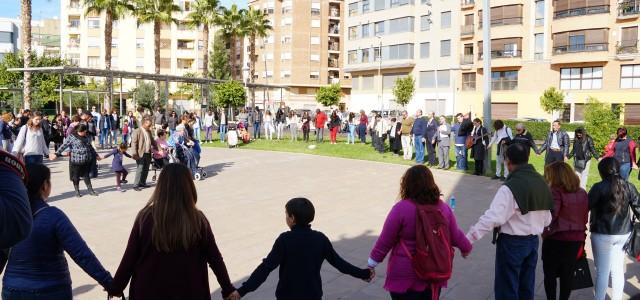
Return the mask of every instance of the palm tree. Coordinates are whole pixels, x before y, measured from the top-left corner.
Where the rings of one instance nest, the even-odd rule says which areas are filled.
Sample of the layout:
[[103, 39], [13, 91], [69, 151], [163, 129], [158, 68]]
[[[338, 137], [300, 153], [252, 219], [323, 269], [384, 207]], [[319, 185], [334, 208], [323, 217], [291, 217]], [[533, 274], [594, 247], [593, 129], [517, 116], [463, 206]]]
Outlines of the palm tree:
[[[244, 18], [244, 29], [249, 38], [249, 53], [250, 51], [249, 60], [250, 60], [249, 69], [250, 82], [254, 84], [255, 68], [257, 60], [256, 49], [256, 38], [263, 38], [267, 36], [268, 31], [272, 30], [272, 27], [265, 13], [261, 10], [249, 7]], [[255, 106], [255, 91], [252, 87], [250, 90], [251, 98], [253, 102], [252, 106]]]
[[[120, 19], [128, 12], [134, 10], [134, 6], [130, 4], [125, 0], [85, 0], [84, 4], [86, 8], [86, 14], [88, 15], [92, 13], [99, 14], [104, 12], [106, 16], [105, 21], [105, 32], [104, 36], [105, 54], [105, 70], [111, 70], [112, 50], [112, 37], [113, 21], [116, 21]], [[113, 93], [112, 86], [112, 78], [109, 76], [106, 77], [106, 85], [109, 90], [107, 94], [107, 98], [105, 99], [111, 106]]]
[[[181, 11], [180, 7], [174, 4], [172, 0], [136, 0], [136, 5], [135, 14], [137, 18], [138, 24], [153, 23], [154, 37], [154, 55], [155, 73], [160, 75], [160, 39], [161, 25], [163, 24], [178, 23], [178, 20], [173, 17], [173, 13]], [[155, 107], [159, 106], [160, 102], [160, 93], [159, 84], [157, 81], [155, 85], [154, 97]]]
[[187, 17], [187, 25], [193, 28], [203, 27], [203, 33], [204, 55], [203, 59], [204, 63], [203, 70], [203, 77], [208, 77], [209, 43], [209, 31], [210, 25], [214, 25], [214, 23], [219, 11], [219, 0], [196, 0], [192, 8], [193, 10]]
[[[31, 63], [31, 42], [32, 38], [31, 29], [32, 5], [32, 0], [21, 0], [21, 16], [22, 38], [23, 68], [29, 68]], [[23, 80], [23, 105], [25, 109], [29, 109], [31, 104], [31, 73], [26, 71], [25, 70]]]
[[225, 38], [230, 44], [230, 51], [229, 51], [231, 67], [231, 76], [233, 80], [237, 79], [237, 74], [236, 43], [237, 39], [245, 36], [246, 31], [243, 25], [245, 25], [244, 19], [246, 13], [246, 9], [238, 9], [237, 5], [233, 4], [229, 9], [222, 7], [222, 14], [217, 17], [215, 21], [216, 25], [223, 27], [221, 29]]

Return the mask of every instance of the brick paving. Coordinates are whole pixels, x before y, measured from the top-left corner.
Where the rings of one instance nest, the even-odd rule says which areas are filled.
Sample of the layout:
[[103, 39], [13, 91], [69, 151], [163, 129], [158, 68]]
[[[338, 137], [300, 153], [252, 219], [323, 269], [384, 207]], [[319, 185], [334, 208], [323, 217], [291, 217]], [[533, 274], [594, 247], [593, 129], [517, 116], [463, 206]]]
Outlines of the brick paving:
[[[201, 164], [209, 173], [211, 177], [196, 183], [199, 197], [198, 206], [210, 220], [218, 244], [224, 257], [232, 280], [238, 285], [245, 280], [268, 252], [277, 236], [287, 229], [284, 219], [284, 203], [292, 197], [303, 196], [310, 198], [316, 207], [316, 218], [312, 228], [322, 231], [333, 241], [338, 253], [351, 262], [364, 268], [370, 250], [380, 231], [387, 212], [396, 200], [400, 177], [407, 166], [297, 154], [233, 149], [204, 148]], [[136, 214], [145, 204], [153, 189], [136, 192], [132, 190], [122, 193], [114, 191], [115, 179], [109, 170], [110, 160], [101, 161], [100, 177], [93, 182], [100, 197], [85, 196], [79, 199], [73, 197], [66, 160], [59, 160], [49, 164], [53, 172], [53, 191], [49, 203], [64, 210], [107, 269], [114, 273], [123, 253]], [[440, 299], [493, 299], [494, 247], [490, 242], [490, 236], [475, 244], [473, 254], [465, 260], [456, 255], [453, 277]], [[488, 206], [500, 183], [485, 178], [434, 170], [436, 181], [447, 197], [452, 194], [457, 198], [456, 216], [461, 227], [466, 231]], [[390, 299], [383, 288], [386, 264], [379, 266], [376, 280], [371, 284], [340, 274], [331, 265], [325, 264], [322, 271], [325, 299], [350, 299], [361, 300]], [[69, 259], [75, 299], [102, 299], [106, 296], [102, 289], [74, 263]], [[640, 265], [627, 260], [625, 299], [640, 299]], [[256, 292], [248, 295], [245, 299], [274, 299], [277, 269]], [[541, 266], [539, 262], [536, 284], [536, 299], [544, 299]], [[210, 271], [211, 299], [221, 299], [218, 284]], [[572, 299], [589, 299], [593, 297], [590, 289], [573, 292]], [[135, 166], [133, 160], [124, 160], [133, 180]]]

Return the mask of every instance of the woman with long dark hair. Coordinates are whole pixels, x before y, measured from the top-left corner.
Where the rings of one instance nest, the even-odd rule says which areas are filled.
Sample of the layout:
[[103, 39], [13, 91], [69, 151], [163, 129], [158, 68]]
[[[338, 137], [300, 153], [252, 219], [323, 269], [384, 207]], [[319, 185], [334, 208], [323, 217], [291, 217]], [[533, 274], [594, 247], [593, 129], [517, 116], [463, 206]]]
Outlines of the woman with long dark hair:
[[489, 139], [487, 130], [482, 125], [482, 121], [478, 118], [473, 119], [473, 129], [471, 135], [473, 138], [473, 145], [471, 149], [471, 155], [474, 160], [475, 168], [474, 175], [482, 175], [484, 172], [484, 162], [485, 154], [487, 150], [487, 146], [489, 143]]
[[625, 127], [617, 128], [617, 136], [612, 148], [613, 152], [613, 156], [620, 164], [620, 176], [626, 181], [630, 175], [632, 168], [637, 169], [636, 160], [636, 155], [635, 153], [636, 145], [635, 141], [627, 136], [627, 130]]
[[83, 178], [90, 195], [94, 196], [98, 196], [98, 193], [94, 191], [89, 174], [91, 170], [94, 160], [101, 160], [101, 158], [96, 152], [91, 143], [90, 137], [87, 133], [87, 126], [83, 123], [79, 123], [75, 128], [74, 132], [68, 136], [64, 143], [61, 145], [55, 153], [50, 155], [49, 159], [54, 160], [61, 156], [64, 151], [68, 149], [70, 154], [69, 165], [70, 180], [72, 181], [76, 193], [76, 197], [80, 197], [82, 196], [79, 190], [79, 182], [80, 178]]
[[621, 173], [620, 163], [616, 158], [608, 157], [600, 161], [598, 168], [602, 180], [594, 185], [588, 193], [589, 207], [591, 214], [589, 223], [591, 235], [591, 241], [596, 269], [595, 300], [605, 300], [610, 275], [612, 284], [612, 300], [621, 300], [625, 281], [624, 274], [624, 259], [625, 255], [623, 247], [627, 240], [632, 229], [630, 208], [640, 213], [640, 196], [635, 186], [625, 180]]
[[89, 275], [105, 289], [109, 288], [113, 280], [109, 272], [105, 270], [64, 212], [56, 207], [49, 206], [46, 202], [51, 192], [51, 172], [47, 166], [40, 164], [27, 165], [28, 179], [26, 185], [33, 217], [33, 226], [30, 236], [13, 247], [10, 253], [3, 280], [2, 300], [20, 299], [67, 300], [72, 300], [72, 289], [70, 273], [64, 251]]
[[[471, 244], [457, 224], [454, 214], [447, 204], [442, 201], [440, 191], [434, 180], [431, 172], [425, 165], [415, 165], [407, 170], [401, 179], [400, 188], [400, 201], [393, 206], [386, 220], [381, 233], [370, 255], [369, 262], [369, 268], [375, 268], [391, 252], [387, 269], [387, 274], [384, 288], [391, 293], [391, 299], [428, 299], [435, 300], [439, 298], [440, 287], [446, 287], [446, 281], [440, 282], [434, 285], [418, 278], [412, 266], [411, 254], [416, 252], [417, 231], [416, 227], [418, 206], [434, 206], [440, 211], [447, 223], [448, 230], [446, 233], [450, 235], [451, 245], [460, 249], [464, 258], [473, 250]], [[433, 286], [438, 290], [432, 290]]]
[[[588, 197], [586, 191], [580, 187], [580, 180], [569, 165], [564, 162], [555, 162], [545, 167], [544, 176], [552, 191], [554, 206], [552, 210], [552, 221], [543, 234], [542, 256], [544, 275], [544, 285], [547, 299], [554, 299], [568, 300], [572, 290], [571, 284], [578, 254], [584, 247], [586, 226], [588, 219]], [[560, 298], [557, 297], [557, 277], [560, 277]]]
[[593, 139], [587, 134], [585, 129], [581, 127], [575, 130], [574, 141], [573, 147], [568, 156], [569, 159], [574, 158], [574, 169], [576, 174], [580, 180], [580, 186], [582, 189], [586, 189], [591, 160], [591, 158], [599, 159], [599, 154], [595, 149]]
[[221, 254], [216, 244], [209, 222], [205, 216], [196, 206], [197, 194], [190, 170], [182, 164], [169, 164], [162, 169], [154, 192], [145, 207], [138, 213], [122, 260], [115, 275], [113, 284], [109, 290], [109, 295], [121, 295], [130, 280], [129, 297], [133, 299], [204, 299], [209, 300], [211, 296], [209, 290], [207, 264], [212, 269], [221, 287], [223, 298], [227, 297], [236, 290], [230, 280]]
[[308, 111], [304, 111], [301, 119], [303, 136], [303, 141], [305, 142], [309, 142], [310, 124], [311, 119]]
[[355, 117], [355, 113], [351, 112], [350, 112], [348, 116], [348, 120], [347, 123], [348, 129], [347, 140], [346, 144], [355, 144], [355, 132], [356, 126]]
[[337, 144], [337, 135], [339, 128], [340, 130], [341, 122], [340, 118], [338, 115], [337, 110], [335, 110], [331, 113], [329, 125], [330, 134], [330, 138], [331, 144]]
[[45, 140], [45, 134], [41, 125], [42, 119], [42, 114], [39, 112], [35, 112], [33, 116], [26, 121], [26, 126], [23, 126], [18, 133], [16, 140], [13, 146], [12, 153], [16, 155], [20, 154], [24, 156], [24, 160], [25, 164], [42, 164], [44, 156], [48, 154], [49, 148]]

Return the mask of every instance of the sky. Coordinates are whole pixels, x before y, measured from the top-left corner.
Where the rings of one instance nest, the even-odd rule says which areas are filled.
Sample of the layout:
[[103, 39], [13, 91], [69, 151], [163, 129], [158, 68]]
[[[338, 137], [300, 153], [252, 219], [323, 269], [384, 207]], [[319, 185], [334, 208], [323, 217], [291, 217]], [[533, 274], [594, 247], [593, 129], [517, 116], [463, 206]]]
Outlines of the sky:
[[[37, 20], [45, 18], [53, 18], [59, 16], [60, 4], [60, 0], [32, 0], [32, 16], [33, 20]], [[17, 18], [20, 14], [20, 0], [0, 0], [0, 17], [13, 18]], [[221, 0], [221, 4], [224, 6], [229, 6], [234, 3], [242, 7], [247, 7], [247, 0]]]

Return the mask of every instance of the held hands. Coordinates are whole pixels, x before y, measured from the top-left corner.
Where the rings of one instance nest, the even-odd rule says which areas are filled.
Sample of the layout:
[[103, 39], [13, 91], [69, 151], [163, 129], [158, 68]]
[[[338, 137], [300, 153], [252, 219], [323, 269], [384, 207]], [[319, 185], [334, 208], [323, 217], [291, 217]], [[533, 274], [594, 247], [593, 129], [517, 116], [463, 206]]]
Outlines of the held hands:
[[364, 280], [364, 281], [369, 283], [373, 281], [376, 275], [375, 269], [370, 267], [369, 268], [370, 274], [369, 278]]
[[56, 159], [57, 159], [57, 155], [54, 153], [50, 153], [49, 156], [49, 160], [53, 160], [52, 161]]
[[225, 300], [240, 300], [241, 298], [240, 293], [239, 295], [238, 291], [234, 291], [234, 292], [224, 299]]
[[465, 254], [463, 251], [462, 256], [464, 259], [467, 259], [470, 254], [470, 252], [466, 252]]

